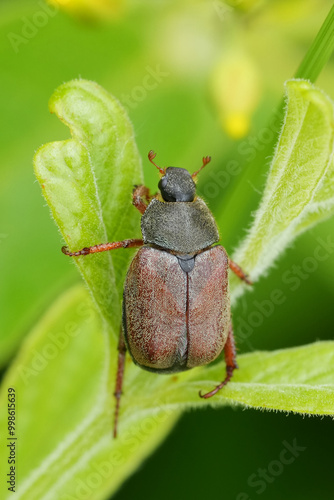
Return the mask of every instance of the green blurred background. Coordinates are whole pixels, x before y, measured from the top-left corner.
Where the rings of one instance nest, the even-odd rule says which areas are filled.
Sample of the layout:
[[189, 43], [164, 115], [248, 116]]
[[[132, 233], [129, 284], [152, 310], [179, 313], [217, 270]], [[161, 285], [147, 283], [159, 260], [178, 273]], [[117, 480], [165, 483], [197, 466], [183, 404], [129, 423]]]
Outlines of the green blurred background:
[[[284, 81], [293, 76], [332, 5], [329, 0], [294, 0], [175, 1], [63, 1], [64, 9], [39, 1], [2, 0], [0, 7], [0, 107], [1, 111], [0, 134], [1, 167], [0, 176], [0, 254], [1, 298], [0, 364], [4, 371], [31, 327], [61, 291], [80, 280], [76, 269], [60, 252], [61, 238], [50, 216], [33, 174], [32, 159], [35, 150], [43, 143], [68, 138], [68, 130], [48, 112], [48, 98], [61, 83], [79, 77], [96, 81], [113, 94], [127, 107], [142, 157], [146, 183], [154, 190], [159, 177], [145, 158], [150, 148], [158, 152], [158, 164], [187, 167], [192, 171], [200, 167], [202, 156], [210, 154], [213, 162], [201, 175], [198, 188], [219, 221], [222, 243], [230, 254], [245, 233], [258, 202], [271, 154], [265, 149], [280, 121], [272, 116], [281, 99]], [[334, 427], [331, 420], [233, 409], [209, 410], [184, 415], [168, 439], [124, 485], [114, 498], [200, 498], [204, 496], [242, 500], [260, 497], [274, 499], [333, 499], [332, 484]], [[313, 256], [321, 238], [333, 237], [333, 220], [329, 220], [300, 238], [277, 263], [275, 269], [238, 303], [233, 312], [239, 352], [284, 348], [333, 338], [334, 252], [328, 252], [326, 260], [315, 263]], [[292, 445], [293, 439], [304, 449], [296, 459], [275, 475], [275, 466], [286, 441]], [[316, 83], [334, 99], [334, 65], [331, 60]], [[282, 290], [285, 301], [268, 313], [259, 311], [274, 289]], [[272, 472], [263, 489], [249, 484], [249, 477], [268, 467]], [[296, 270], [293, 266], [302, 266], [302, 276], [293, 285], [289, 280]]]

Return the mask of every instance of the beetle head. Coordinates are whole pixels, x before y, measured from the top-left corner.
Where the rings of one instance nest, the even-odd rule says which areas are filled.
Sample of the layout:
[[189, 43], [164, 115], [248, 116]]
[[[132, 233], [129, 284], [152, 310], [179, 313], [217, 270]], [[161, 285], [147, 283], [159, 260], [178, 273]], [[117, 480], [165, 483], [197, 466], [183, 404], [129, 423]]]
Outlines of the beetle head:
[[202, 164], [200, 169], [191, 174], [185, 169], [177, 167], [160, 168], [154, 161], [156, 154], [152, 149], [148, 154], [148, 159], [159, 171], [162, 176], [158, 185], [159, 189], [160, 189], [163, 200], [169, 202], [190, 202], [194, 201], [196, 194], [196, 186], [194, 180], [196, 180], [198, 174], [211, 160], [210, 156], [203, 157]]
[[191, 202], [194, 200], [196, 193], [196, 188], [195, 183], [190, 173], [186, 169], [175, 167], [166, 168], [164, 176], [160, 180], [158, 186], [161, 192], [163, 200], [169, 202]]

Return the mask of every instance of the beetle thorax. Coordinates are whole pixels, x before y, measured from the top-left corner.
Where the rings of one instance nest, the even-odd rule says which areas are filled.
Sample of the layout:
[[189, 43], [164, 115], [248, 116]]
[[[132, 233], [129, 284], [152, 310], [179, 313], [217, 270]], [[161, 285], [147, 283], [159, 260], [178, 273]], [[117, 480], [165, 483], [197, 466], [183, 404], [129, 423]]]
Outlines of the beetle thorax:
[[152, 244], [167, 250], [182, 254], [195, 254], [219, 241], [219, 235], [217, 226], [211, 213], [204, 201], [197, 197], [195, 201], [191, 202], [163, 202], [154, 198], [147, 208], [141, 219], [141, 226], [144, 242], [146, 244]]

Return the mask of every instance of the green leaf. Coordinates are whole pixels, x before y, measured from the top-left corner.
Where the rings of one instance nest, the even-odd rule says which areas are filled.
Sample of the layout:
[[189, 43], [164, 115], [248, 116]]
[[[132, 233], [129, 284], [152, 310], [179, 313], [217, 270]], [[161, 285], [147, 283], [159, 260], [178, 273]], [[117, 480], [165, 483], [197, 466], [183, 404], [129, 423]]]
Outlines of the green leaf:
[[[233, 215], [233, 228], [238, 227], [243, 214], [254, 210], [254, 201], [262, 184], [263, 169], [267, 163], [267, 159], [271, 156], [278, 139], [278, 135], [275, 124], [273, 128], [273, 122], [274, 116], [271, 116], [267, 123], [272, 137], [266, 143], [261, 145], [261, 148], [256, 148], [256, 154], [253, 159], [246, 160], [244, 167], [238, 176], [239, 180], [233, 191], [233, 197], [239, 203], [232, 205]], [[294, 76], [298, 79], [310, 80], [314, 84], [325, 66], [333, 52], [334, 46], [334, 5], [333, 5]], [[226, 199], [225, 195], [220, 203], [220, 209], [217, 215], [217, 220], [223, 228], [228, 224], [227, 218], [231, 212], [231, 206], [226, 206]], [[278, 105], [275, 113], [276, 117], [284, 114], [284, 99]], [[248, 183], [254, 184], [254, 192], [250, 194]], [[241, 292], [241, 288], [239, 288], [239, 295]], [[240, 200], [244, 201], [240, 205]]]
[[300, 222], [295, 229], [295, 235], [297, 236], [314, 225], [334, 215], [334, 157], [333, 151], [329, 159], [327, 170], [314, 194], [313, 198], [309, 204], [307, 211], [305, 211], [303, 219]]
[[[106, 326], [88, 293], [82, 286], [77, 286], [61, 296], [30, 334], [3, 382], [1, 393], [0, 431], [2, 436], [7, 436], [7, 391], [9, 387], [15, 387], [17, 406], [17, 447], [19, 470], [16, 499], [29, 500], [54, 499], [71, 500], [85, 496], [95, 500], [107, 498], [135, 468], [139, 466], [168, 433], [183, 409], [197, 407], [243, 404], [249, 407], [281, 410], [320, 415], [334, 414], [334, 342], [320, 342], [307, 346], [273, 352], [256, 352], [238, 357], [240, 367], [230, 384], [210, 401], [198, 398], [198, 391], [212, 388], [224, 376], [225, 366], [223, 361], [208, 368], [198, 368], [177, 376], [160, 376], [140, 370], [128, 358], [125, 374], [125, 380], [119, 426], [119, 436], [115, 441], [112, 437], [113, 388], [109, 381], [109, 370], [115, 374], [116, 356], [109, 357]], [[7, 470], [7, 449], [0, 447], [0, 469]], [[1, 499], [13, 498], [2, 482]]]
[[[104, 242], [136, 237], [139, 233], [139, 215], [131, 204], [131, 194], [134, 184], [142, 183], [141, 162], [135, 142], [132, 126], [125, 111], [117, 100], [95, 83], [83, 80], [74, 80], [59, 87], [50, 99], [49, 107], [70, 129], [73, 139], [44, 145], [37, 152], [34, 159], [35, 173], [42, 187], [43, 194], [51, 209], [52, 214], [69, 248], [74, 250]], [[115, 251], [74, 259], [102, 313], [117, 334], [120, 322], [120, 300], [124, 275], [132, 252]]]
[[[240, 404], [255, 408], [280, 410], [317, 415], [334, 415], [334, 341], [318, 342], [305, 346], [268, 352], [254, 352], [238, 356], [239, 369], [233, 377], [233, 381], [222, 391], [218, 393], [210, 403], [219, 406], [223, 404]], [[225, 366], [223, 362], [210, 367], [197, 379], [184, 385], [181, 391], [188, 403], [199, 406], [196, 391], [210, 389], [220, 381]], [[166, 402], [171, 402], [167, 395]]]
[[[233, 257], [250, 275], [254, 281], [267, 272], [276, 259], [286, 248], [298, 234], [331, 215], [333, 212], [334, 182], [332, 162], [334, 129], [333, 103], [322, 91], [305, 80], [291, 80], [286, 83], [287, 105], [284, 123], [275, 152], [261, 202], [247, 236]], [[241, 286], [234, 278], [233, 285], [238, 288], [235, 297], [243, 292]]]
[[[115, 355], [110, 361], [106, 326], [85, 288], [78, 286], [61, 296], [30, 334], [3, 382], [0, 397], [0, 431], [2, 436], [8, 436], [7, 423], [7, 389], [14, 386], [16, 395], [17, 461], [17, 489], [15, 495], [16, 499], [35, 500], [46, 498], [78, 498], [82, 483], [88, 482], [85, 488], [91, 488], [93, 493], [90, 498], [104, 498], [110, 490], [115, 488], [158, 444], [170, 429], [178, 415], [167, 408], [152, 412], [150, 418], [140, 415], [140, 409], [133, 412], [137, 420], [129, 419], [121, 422], [122, 433], [120, 439], [112, 439], [113, 407], [111, 402], [113, 389], [109, 383], [109, 368], [115, 375], [116, 363]], [[8, 453], [5, 445], [0, 448], [0, 468], [4, 473], [8, 469]], [[2, 499], [11, 498], [13, 493], [8, 491], [6, 483], [2, 481], [0, 495]], [[131, 384], [131, 369], [129, 373], [128, 385]]]
[[[25, 464], [18, 498], [38, 500], [44, 498], [72, 498], [85, 494], [95, 499], [106, 498], [165, 436], [181, 412], [187, 408], [241, 404], [245, 406], [324, 415], [334, 413], [333, 359], [334, 343], [330, 342], [270, 353], [252, 353], [238, 357], [240, 369], [226, 388], [209, 401], [198, 398], [198, 391], [211, 389], [223, 379], [225, 371], [224, 361], [173, 376], [159, 376], [139, 369], [128, 358], [117, 440], [111, 439], [114, 406], [113, 393], [117, 359], [115, 335], [109, 343], [110, 325], [114, 334], [120, 323], [120, 292], [130, 253], [117, 252], [88, 256], [76, 260], [95, 302], [80, 288], [65, 295], [33, 332], [4, 383], [3, 394], [9, 385], [14, 385], [21, 400], [21, 418], [25, 423], [19, 435]], [[73, 250], [99, 242], [133, 237], [139, 221], [130, 202], [131, 185], [141, 182], [138, 158], [131, 127], [123, 111], [114, 99], [93, 83], [80, 81], [64, 85], [53, 95], [50, 106], [71, 129], [73, 139], [41, 147], [35, 158], [36, 172], [53, 215], [68, 245]], [[321, 219], [329, 215], [332, 192], [333, 109], [331, 101], [308, 82], [292, 81], [287, 84], [287, 112], [285, 122], [272, 163], [263, 199], [247, 238], [235, 258], [256, 279], [265, 272], [274, 260], [299, 233], [314, 224], [314, 213]], [[55, 342], [54, 332], [70, 332], [73, 324], [76, 332], [90, 333], [67, 342], [64, 348], [27, 382], [29, 371], [40, 354], [45, 358]], [[40, 401], [42, 426], [35, 423], [36, 408], [27, 401]], [[246, 288], [232, 280], [232, 299]], [[30, 452], [33, 442], [38, 442], [39, 452], [31, 461]], [[34, 438], [37, 434], [54, 436], [52, 440]], [[42, 407], [47, 396], [56, 392], [56, 397]], [[84, 312], [92, 319], [89, 328], [85, 324]], [[320, 204], [328, 203], [320, 216]], [[67, 409], [71, 404], [73, 409], [67, 417]], [[132, 160], [132, 171], [127, 169]], [[57, 424], [58, 433], [52, 429]], [[94, 377], [88, 378], [93, 369]]]

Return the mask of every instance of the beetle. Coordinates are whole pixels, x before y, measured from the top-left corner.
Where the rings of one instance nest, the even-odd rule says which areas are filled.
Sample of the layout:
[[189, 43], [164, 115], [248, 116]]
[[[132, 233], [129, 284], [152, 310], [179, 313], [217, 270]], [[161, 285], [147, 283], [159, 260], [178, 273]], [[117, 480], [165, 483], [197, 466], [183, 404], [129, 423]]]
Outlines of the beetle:
[[196, 176], [211, 160], [210, 156], [204, 157], [200, 169], [191, 174], [185, 168], [173, 167], [160, 168], [154, 161], [156, 154], [151, 150], [147, 158], [159, 171], [161, 177], [158, 186], [160, 193], [151, 196], [147, 187], [141, 185], [134, 188], [132, 202], [142, 215], [141, 222], [142, 239], [133, 239], [99, 244], [73, 252], [66, 247], [61, 247], [64, 254], [75, 257], [121, 248], [141, 247], [135, 255], [129, 267], [124, 284], [122, 321], [118, 347], [118, 364], [114, 396], [116, 400], [114, 426], [114, 437], [116, 437], [126, 351], [130, 353], [135, 364], [146, 370], [161, 374], [170, 374], [209, 364], [225, 350], [226, 374], [222, 382], [209, 392], [198, 396], [206, 399], [213, 396], [229, 382], [237, 366], [235, 344], [232, 327], [228, 281], [228, 268], [248, 284], [252, 284], [241, 268], [229, 258], [223, 246], [218, 245], [219, 233], [214, 217], [203, 200], [196, 195]]

